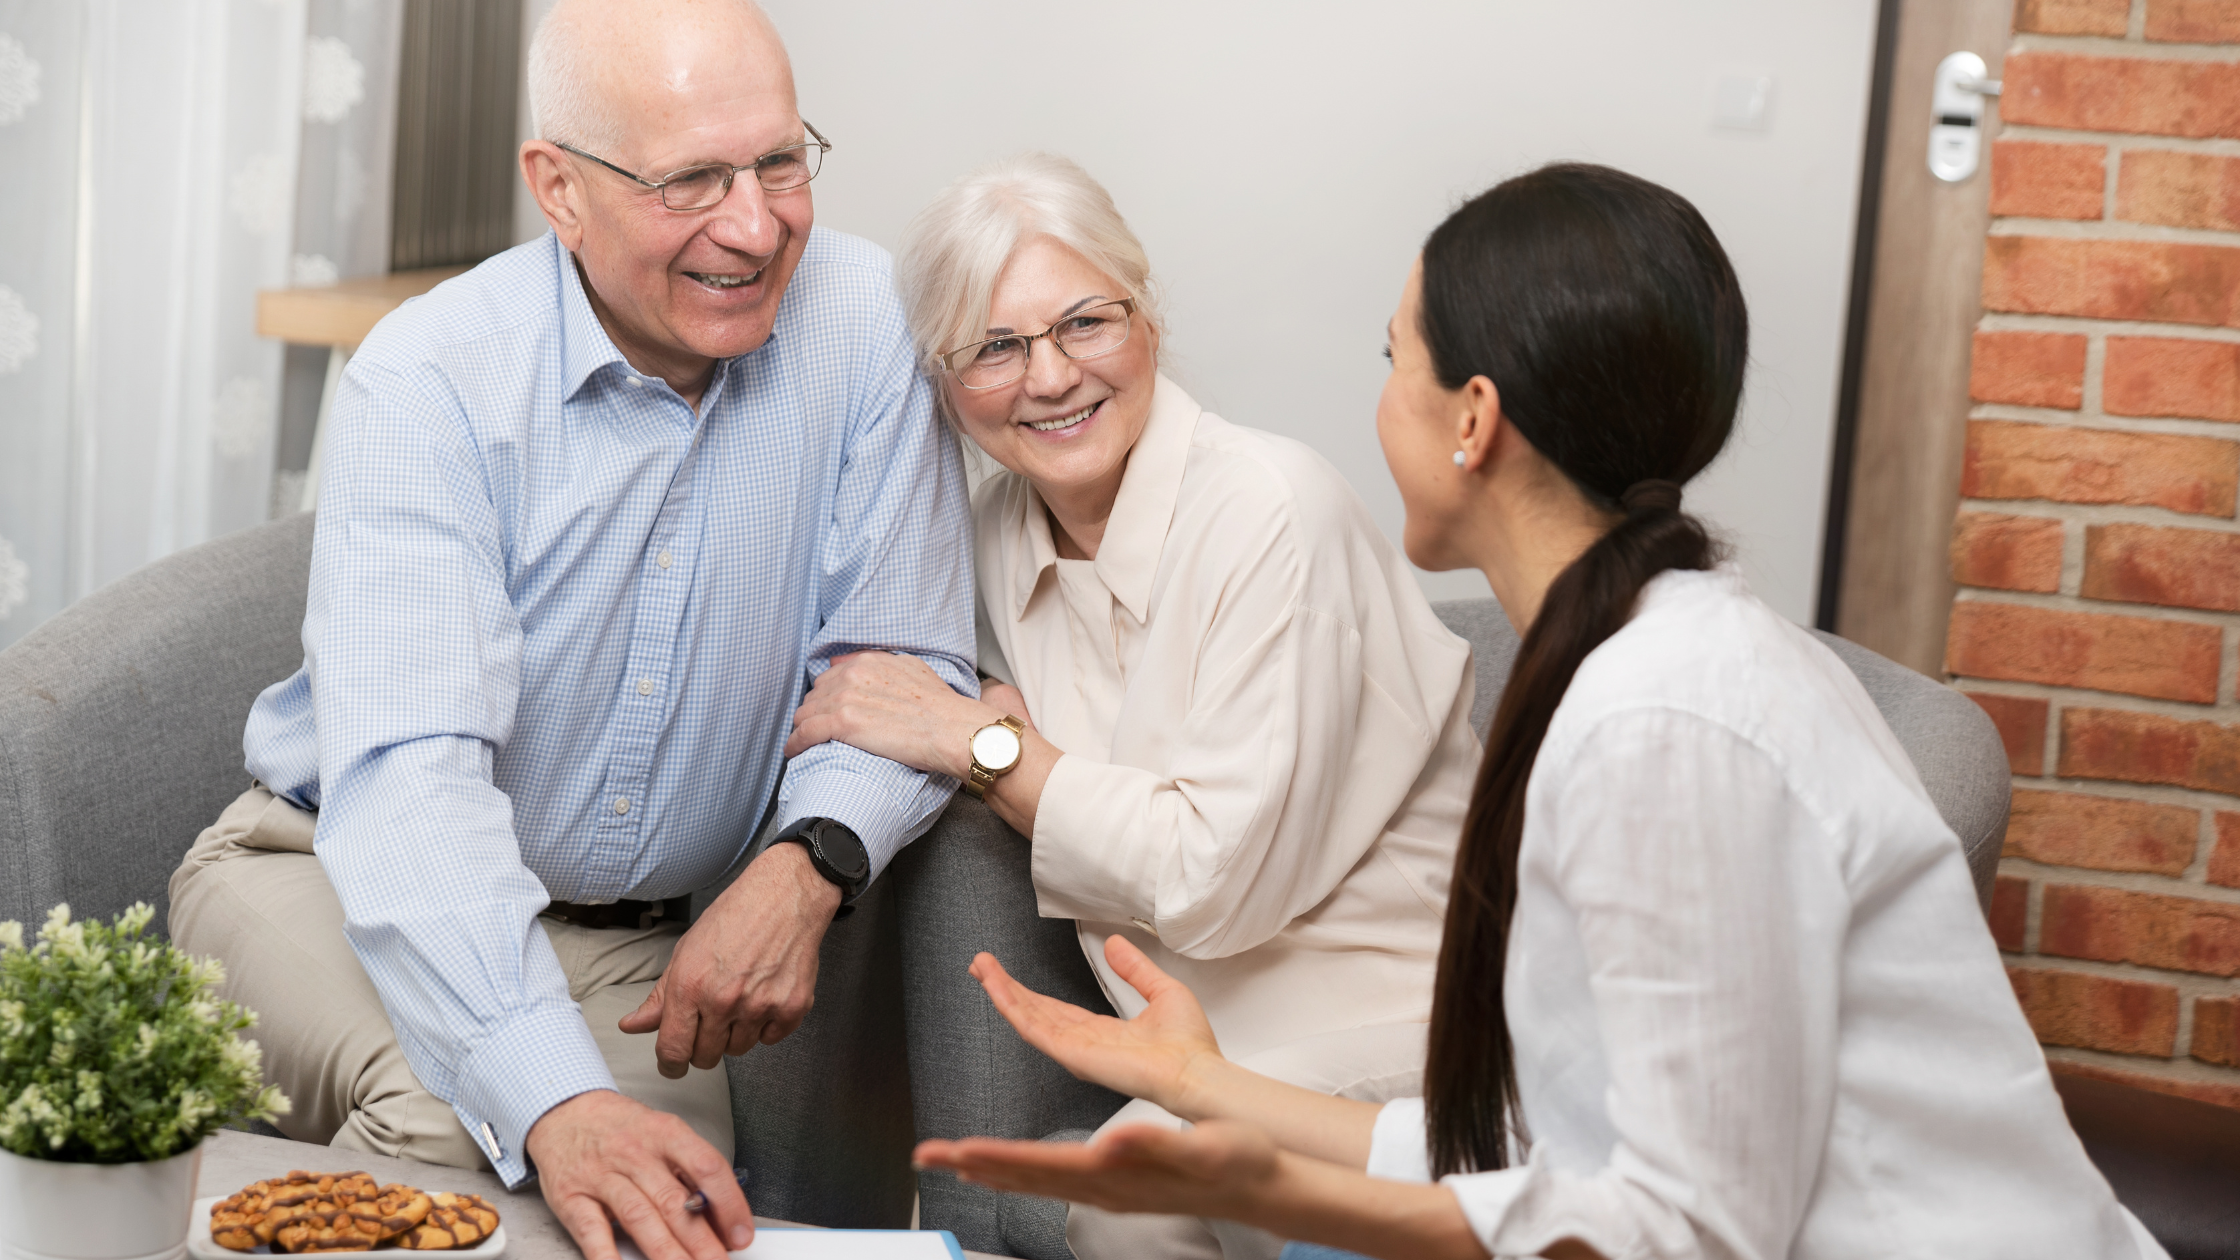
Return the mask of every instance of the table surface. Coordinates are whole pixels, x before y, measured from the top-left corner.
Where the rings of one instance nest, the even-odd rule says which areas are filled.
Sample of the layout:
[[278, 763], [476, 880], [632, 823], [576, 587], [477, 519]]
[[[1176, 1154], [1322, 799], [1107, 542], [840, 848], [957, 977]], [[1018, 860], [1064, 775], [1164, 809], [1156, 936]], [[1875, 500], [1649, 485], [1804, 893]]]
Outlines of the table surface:
[[[508, 1192], [494, 1174], [433, 1165], [224, 1129], [206, 1140], [196, 1193], [198, 1198], [230, 1194], [250, 1183], [298, 1169], [313, 1171], [364, 1171], [382, 1183], [397, 1181], [427, 1189], [480, 1194], [498, 1208], [507, 1238], [507, 1260], [578, 1260], [581, 1253], [533, 1185], [520, 1192]], [[792, 1223], [758, 1217], [757, 1225], [785, 1227]], [[996, 1260], [976, 1251], [965, 1253], [980, 1260]]]

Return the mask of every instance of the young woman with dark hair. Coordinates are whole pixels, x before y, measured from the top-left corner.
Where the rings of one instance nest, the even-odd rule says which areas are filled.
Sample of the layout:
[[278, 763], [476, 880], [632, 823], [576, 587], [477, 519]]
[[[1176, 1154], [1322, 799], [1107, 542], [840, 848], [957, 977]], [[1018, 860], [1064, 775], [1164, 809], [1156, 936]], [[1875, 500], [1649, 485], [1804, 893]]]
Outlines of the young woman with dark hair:
[[1406, 551], [1423, 568], [1480, 567], [1523, 637], [1464, 826], [1438, 969], [1424, 1097], [1377, 1106], [1298, 1090], [1226, 1062], [1189, 992], [1116, 937], [1107, 958], [1149, 1004], [1130, 1021], [1090, 1014], [1023, 989], [984, 953], [973, 970], [1020, 1034], [1079, 1075], [1157, 1103], [1195, 1128], [1110, 1130], [1089, 1146], [972, 1140], [921, 1145], [919, 1161], [995, 1186], [1129, 1210], [1220, 1216], [1381, 1257], [1909, 1257], [2162, 1260], [2164, 1253], [2116, 1200], [2071, 1133], [1977, 907], [1962, 853], [1873, 704], [1833, 654], [1751, 596], [1704, 527], [1681, 510], [1682, 486], [1716, 456], [1733, 426], [1748, 351], [1745, 303], [1725, 253], [1696, 209], [1671, 191], [1607, 168], [1559, 164], [1508, 181], [1461, 207], [1430, 236], [1389, 328], [1393, 372], [1378, 408], [1378, 434], [1407, 506]]

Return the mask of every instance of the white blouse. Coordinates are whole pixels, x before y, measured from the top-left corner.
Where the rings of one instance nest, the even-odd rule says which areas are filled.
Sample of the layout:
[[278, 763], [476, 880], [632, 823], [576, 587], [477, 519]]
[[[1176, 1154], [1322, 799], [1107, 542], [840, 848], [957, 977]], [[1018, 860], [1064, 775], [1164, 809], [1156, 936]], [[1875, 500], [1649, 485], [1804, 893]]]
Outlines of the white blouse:
[[[1980, 913], [1959, 845], [1930, 802], [1909, 759], [1851, 673], [1825, 647], [1751, 596], [1735, 571], [1664, 573], [1647, 587], [1631, 622], [1587, 658], [1556, 713], [1529, 782], [1505, 991], [1530, 1157], [1519, 1167], [1447, 1178], [1479, 1240], [1496, 1256], [1532, 1256], [1562, 1237], [1579, 1237], [1609, 1259], [1727, 1257], [2162, 1260], [2164, 1252], [2119, 1204], [2074, 1137]], [[1369, 1168], [1372, 1175], [1428, 1181], [1421, 1100], [1405, 1100], [1380, 1112]]]
[[[1019, 686], [1037, 728], [1063, 751], [1038, 801], [1031, 868], [1043, 916], [1079, 919], [1082, 945], [1117, 1010], [1132, 1017], [1144, 1004], [1105, 964], [1103, 938], [1121, 933], [1198, 993], [1226, 1052], [1235, 1058], [1338, 1029], [1426, 1020], [1453, 858], [1480, 751], [1469, 721], [1474, 679], [1467, 645], [1436, 619], [1407, 565], [1333, 466], [1300, 443], [1223, 422], [1162, 376], [1094, 561], [1059, 560], [1045, 508], [1026, 479], [1000, 473], [974, 495], [984, 669]], [[1420, 1041], [1409, 1041], [1411, 1062], [1389, 1071], [1420, 1071]]]

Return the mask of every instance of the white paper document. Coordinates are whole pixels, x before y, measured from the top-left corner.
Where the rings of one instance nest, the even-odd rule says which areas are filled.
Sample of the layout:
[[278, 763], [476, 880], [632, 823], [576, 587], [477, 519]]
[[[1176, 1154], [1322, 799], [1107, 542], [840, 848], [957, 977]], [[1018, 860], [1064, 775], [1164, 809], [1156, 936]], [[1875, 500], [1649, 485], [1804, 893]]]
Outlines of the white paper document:
[[[732, 1260], [960, 1260], [961, 1254], [947, 1231], [874, 1231], [765, 1228], [757, 1230], [753, 1243], [746, 1249], [729, 1253]], [[619, 1241], [620, 1260], [643, 1260], [642, 1254], [626, 1240]]]

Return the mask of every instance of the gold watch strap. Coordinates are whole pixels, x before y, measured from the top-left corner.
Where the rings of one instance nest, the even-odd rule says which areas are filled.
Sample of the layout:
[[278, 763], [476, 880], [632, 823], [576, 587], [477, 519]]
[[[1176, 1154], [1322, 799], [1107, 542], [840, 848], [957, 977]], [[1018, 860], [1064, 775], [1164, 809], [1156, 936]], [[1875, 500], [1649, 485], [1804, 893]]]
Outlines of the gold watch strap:
[[[975, 799], [984, 799], [984, 793], [997, 779], [1017, 766], [1017, 759], [1011, 765], [995, 771], [984, 766], [974, 757], [967, 778], [961, 783], [962, 788]], [[1021, 741], [1021, 759], [1024, 752], [1023, 742], [1024, 726], [1014, 715], [1004, 714], [992, 725], [1001, 725], [1012, 731]]]

